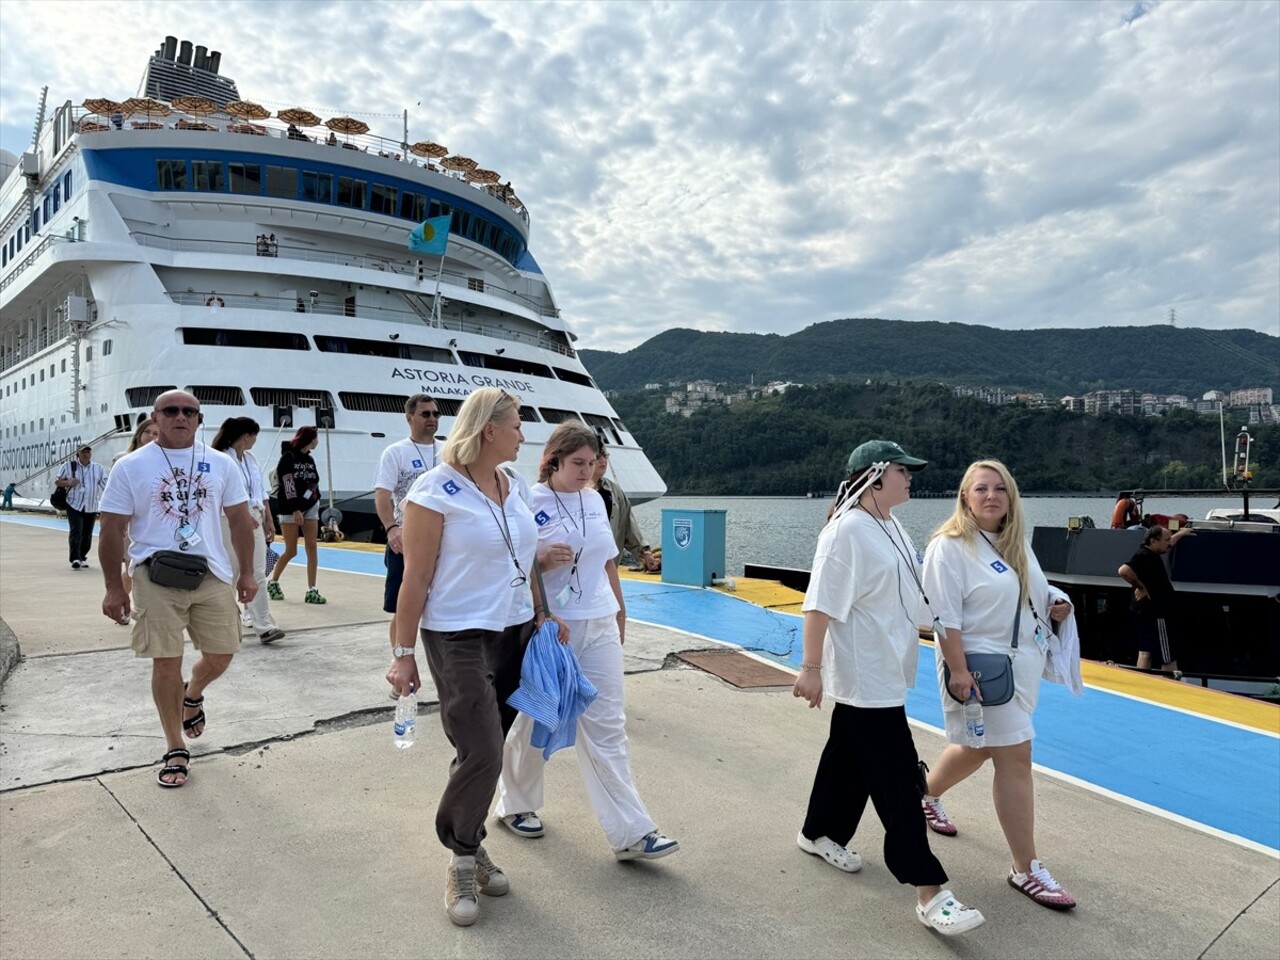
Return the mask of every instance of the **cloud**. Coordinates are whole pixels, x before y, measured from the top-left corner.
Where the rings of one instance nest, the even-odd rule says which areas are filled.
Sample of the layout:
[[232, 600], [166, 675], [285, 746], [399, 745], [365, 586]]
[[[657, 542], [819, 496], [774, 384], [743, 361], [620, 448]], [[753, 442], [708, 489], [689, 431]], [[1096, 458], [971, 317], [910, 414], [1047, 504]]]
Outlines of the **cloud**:
[[[511, 178], [533, 213], [532, 245], [583, 345], [623, 350], [670, 326], [784, 333], [844, 315], [959, 321], [1005, 327], [1161, 323], [1174, 306], [1185, 325], [1280, 331], [1280, 5], [1274, 2], [1040, 4], [1027, 3], [431, 3], [341, 3], [6, 2], [0, 6], [0, 137], [8, 150], [24, 148], [40, 83], [50, 83], [52, 101], [134, 93], [147, 57], [168, 32], [223, 51], [223, 67], [249, 99], [363, 116], [377, 131], [398, 139], [401, 110], [410, 105], [410, 137], [436, 139]], [[148, 24], [148, 31], [118, 29], [124, 22]]]

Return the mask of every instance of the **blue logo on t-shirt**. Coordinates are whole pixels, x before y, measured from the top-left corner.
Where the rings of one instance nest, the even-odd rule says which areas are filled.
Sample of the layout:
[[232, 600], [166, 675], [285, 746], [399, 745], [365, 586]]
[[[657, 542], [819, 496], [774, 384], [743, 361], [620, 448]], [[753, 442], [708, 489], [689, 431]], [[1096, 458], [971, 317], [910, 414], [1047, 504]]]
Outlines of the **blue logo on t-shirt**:
[[205, 473], [211, 472], [211, 467], [209, 463], [201, 461], [197, 463], [197, 468], [198, 472]]
[[450, 495], [455, 495], [460, 491], [460, 487], [452, 480], [447, 480], [443, 486], [443, 490]]
[[549, 522], [551, 518], [545, 511], [540, 511], [533, 517], [538, 526], [542, 526]]
[[997, 560], [990, 563], [990, 567], [998, 573], [1006, 572], [1008, 568], [1005, 564], [998, 560]]
[[412, 467], [416, 469], [422, 469], [423, 465], [423, 461], [419, 459], [416, 459], [411, 462]]

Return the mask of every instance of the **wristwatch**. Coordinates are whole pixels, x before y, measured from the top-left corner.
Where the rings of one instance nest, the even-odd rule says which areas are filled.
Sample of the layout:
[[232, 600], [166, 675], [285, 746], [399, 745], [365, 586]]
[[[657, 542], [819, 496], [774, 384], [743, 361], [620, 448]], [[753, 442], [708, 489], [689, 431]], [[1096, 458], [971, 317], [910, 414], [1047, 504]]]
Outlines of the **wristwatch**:
[[393, 646], [393, 656], [396, 658], [407, 657], [415, 657], [416, 647], [412, 646]]

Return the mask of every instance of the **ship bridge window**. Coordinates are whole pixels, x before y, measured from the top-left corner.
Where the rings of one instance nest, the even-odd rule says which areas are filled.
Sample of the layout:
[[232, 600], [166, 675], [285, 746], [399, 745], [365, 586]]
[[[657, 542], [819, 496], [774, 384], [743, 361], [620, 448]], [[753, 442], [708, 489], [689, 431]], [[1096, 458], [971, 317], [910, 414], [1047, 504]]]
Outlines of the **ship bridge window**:
[[166, 392], [178, 389], [175, 384], [154, 386], [131, 387], [126, 390], [127, 403], [131, 407], [152, 407], [157, 397]]
[[43, 199], [42, 207], [43, 217], [46, 222], [50, 219], [52, 214], [51, 197], [47, 195]]
[[473, 277], [468, 277], [467, 282], [468, 290], [476, 292], [484, 292], [485, 288], [485, 282], [483, 278]]
[[336, 203], [340, 205], [365, 210], [367, 181], [344, 176], [338, 176]]
[[553, 371], [560, 380], [588, 387], [596, 386], [589, 376], [573, 371], [552, 367]]
[[72, 172], [68, 171], [64, 176], [63, 181], [63, 194], [65, 199], [69, 200], [72, 196], [72, 186], [73, 182], [72, 177]]
[[370, 211], [391, 216], [396, 216], [397, 189], [392, 186], [374, 183], [371, 188], [369, 207]]
[[574, 411], [554, 408], [540, 408], [540, 412], [545, 421], [549, 423], [558, 424], [570, 420], [581, 420], [581, 416]]
[[595, 432], [606, 440], [611, 439], [615, 443], [621, 446], [622, 440], [615, 430], [612, 422], [607, 416], [588, 414], [584, 414], [584, 422], [595, 430]]
[[225, 192], [225, 183], [223, 162], [219, 161], [207, 161], [193, 160], [191, 164], [192, 174], [192, 189], [196, 191], [215, 192]]
[[296, 199], [298, 173], [297, 168], [272, 165], [267, 165], [266, 192], [268, 196], [287, 199]]
[[429, 204], [427, 218], [433, 218], [452, 214], [450, 205], [439, 200], [432, 199]]
[[243, 406], [245, 402], [243, 392], [240, 387], [216, 385], [194, 385], [184, 388], [189, 392], [203, 405]]
[[333, 178], [332, 174], [310, 171], [303, 171], [302, 178], [302, 200], [323, 203], [333, 203]]
[[36, 207], [33, 211], [32, 223], [34, 232], [38, 233], [41, 225], [41, 211], [39, 207]]
[[249, 392], [255, 404], [266, 407], [285, 406], [305, 408], [320, 407], [334, 408], [333, 396], [326, 390], [287, 388], [252, 387]]
[[351, 411], [368, 412], [395, 413], [403, 414], [408, 395], [399, 395], [353, 392], [341, 391], [339, 395], [339, 400], [344, 408]]
[[304, 334], [279, 331], [200, 328], [186, 327], [181, 330], [184, 344], [292, 350], [309, 350], [310, 346]]
[[519, 359], [465, 351], [459, 351], [459, 356], [465, 365], [475, 367], [553, 379], [549, 366]]
[[426, 212], [428, 198], [426, 196], [406, 191], [400, 194], [400, 217], [420, 222], [428, 218]]
[[519, 409], [519, 415], [522, 422], [539, 422], [540, 419], [535, 409], [529, 406], [521, 406]]
[[230, 192], [239, 194], [260, 195], [262, 183], [261, 165], [257, 164], [228, 163], [229, 174]]
[[317, 348], [323, 352], [346, 353], [356, 355], [373, 356], [424, 361], [443, 364], [456, 364], [455, 360], [450, 350], [422, 345], [364, 339], [317, 335], [315, 339]]
[[52, 193], [53, 203], [53, 209], [55, 213], [59, 211], [61, 204], [61, 183], [54, 185]]
[[[179, 159], [161, 159], [156, 161], [156, 173], [158, 189], [165, 190], [187, 190], [187, 164], [185, 160]], [[46, 198], [45, 219], [49, 218], [48, 200]]]

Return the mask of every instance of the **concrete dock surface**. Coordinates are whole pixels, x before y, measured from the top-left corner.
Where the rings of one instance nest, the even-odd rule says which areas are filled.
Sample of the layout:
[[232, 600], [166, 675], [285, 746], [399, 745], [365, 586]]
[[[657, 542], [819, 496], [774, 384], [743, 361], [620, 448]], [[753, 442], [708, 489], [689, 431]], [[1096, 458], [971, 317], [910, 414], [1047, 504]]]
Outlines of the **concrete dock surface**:
[[[1008, 851], [991, 806], [989, 768], [947, 794], [960, 836], [930, 838], [959, 898], [983, 910], [988, 923], [965, 937], [943, 939], [916, 922], [913, 891], [898, 884], [883, 866], [881, 825], [869, 807], [853, 843], [866, 863], [860, 874], [842, 874], [794, 846], [830, 712], [808, 710], [787, 691], [740, 691], [701, 671], [675, 666], [669, 653], [706, 645], [674, 630], [631, 624], [627, 648], [628, 729], [635, 778], [651, 814], [682, 850], [658, 863], [617, 863], [589, 809], [575, 758], [562, 752], [547, 767], [546, 837], [527, 841], [493, 824], [486, 847], [512, 880], [508, 897], [481, 899], [481, 919], [470, 929], [453, 928], [442, 909], [447, 855], [434, 836], [433, 817], [452, 755], [433, 708], [434, 692], [424, 688], [417, 747], [403, 752], [391, 744], [386, 623], [378, 578], [321, 571], [327, 606], [304, 608], [299, 569], [285, 576], [287, 601], [271, 605], [290, 636], [266, 648], [247, 635], [242, 654], [207, 693], [208, 728], [193, 746], [192, 777], [182, 790], [161, 790], [154, 779], [162, 743], [149, 694], [149, 666], [128, 652], [128, 630], [101, 617], [101, 571], [72, 572], [65, 561], [64, 535], [7, 521], [0, 524], [0, 617], [13, 627], [25, 655], [0, 690], [0, 958], [75, 957], [1272, 957], [1280, 943], [1280, 861], [1059, 779], [1036, 775], [1038, 853], [1081, 903], [1070, 914], [1044, 910], [1007, 886]], [[917, 727], [917, 750], [930, 762], [941, 750], [941, 737]]]

